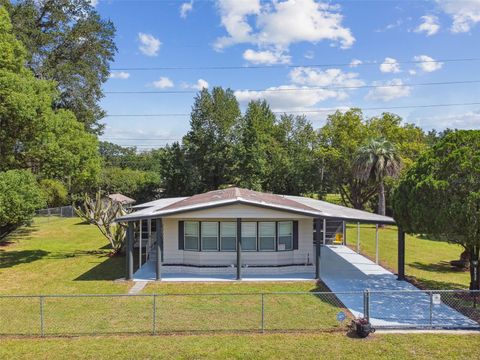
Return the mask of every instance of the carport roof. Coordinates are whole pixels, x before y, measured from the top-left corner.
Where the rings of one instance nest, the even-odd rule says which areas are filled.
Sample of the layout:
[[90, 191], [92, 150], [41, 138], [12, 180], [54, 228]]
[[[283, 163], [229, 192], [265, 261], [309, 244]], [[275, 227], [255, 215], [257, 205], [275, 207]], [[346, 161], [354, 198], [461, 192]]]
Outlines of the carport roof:
[[338, 219], [342, 220], [374, 223], [391, 224], [395, 223], [392, 218], [333, 204], [326, 202], [304, 197], [265, 193], [234, 187], [225, 189], [217, 190], [184, 198], [167, 198], [154, 201], [149, 203], [137, 205], [135, 208], [142, 209], [116, 219], [119, 221], [131, 221], [143, 219], [163, 217], [199, 210], [236, 204], [242, 204], [266, 208], [298, 214], [306, 216]]

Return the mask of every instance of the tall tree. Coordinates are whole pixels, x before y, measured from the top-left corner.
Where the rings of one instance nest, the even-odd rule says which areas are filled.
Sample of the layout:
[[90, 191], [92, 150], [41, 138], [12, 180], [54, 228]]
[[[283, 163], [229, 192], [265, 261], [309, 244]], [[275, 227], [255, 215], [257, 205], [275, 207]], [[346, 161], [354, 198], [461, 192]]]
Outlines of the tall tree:
[[272, 191], [279, 193], [292, 194], [296, 195], [315, 192], [321, 180], [315, 150], [318, 139], [317, 135], [310, 122], [308, 122], [304, 116], [297, 116], [282, 114], [277, 122], [274, 133], [276, 144], [272, 149], [271, 170], [269, 188]]
[[114, 42], [115, 30], [112, 21], [102, 20], [89, 0], [20, 0], [12, 3], [8, 0], [0, 0], [0, 5], [4, 5], [8, 10], [11, 16], [15, 35], [25, 45], [28, 52], [27, 65], [34, 73], [36, 77], [55, 81], [60, 95], [55, 101], [55, 107], [68, 109], [74, 112], [78, 121], [82, 122], [87, 130], [98, 133], [103, 129], [99, 121], [105, 114], [98, 103], [103, 96], [101, 85], [109, 78], [109, 64], [113, 59], [116, 49]]
[[385, 139], [381, 138], [371, 140], [365, 145], [359, 148], [356, 155], [354, 164], [353, 171], [357, 179], [365, 183], [370, 181], [374, 183], [378, 190], [378, 212], [381, 216], [386, 214], [385, 187], [385, 179], [388, 177], [398, 177], [401, 167], [401, 160], [394, 145]]
[[170, 146], [167, 146], [160, 160], [160, 172], [162, 180], [163, 194], [170, 196], [182, 196], [193, 195], [197, 189], [202, 185], [199, 182], [199, 176], [195, 174], [196, 169], [192, 167], [189, 161], [187, 160], [185, 150], [177, 141]]
[[8, 14], [3, 7], [0, 7], [0, 171], [12, 169], [29, 169], [41, 178], [52, 178], [60, 180], [70, 186], [70, 189], [87, 187], [94, 183], [98, 174], [100, 165], [98, 153], [96, 136], [86, 132], [82, 124], [78, 122], [72, 112], [65, 110], [53, 111], [52, 107], [56, 94], [53, 82], [35, 78], [31, 71], [24, 67], [25, 51], [22, 45], [14, 36]]
[[238, 102], [230, 89], [225, 90], [219, 87], [214, 87], [211, 92], [204, 88], [196, 97], [191, 114], [191, 130], [184, 136], [183, 141], [186, 152], [187, 159], [191, 164], [198, 179], [198, 186], [194, 192], [202, 192], [217, 189], [224, 185], [231, 184], [232, 176], [234, 145], [234, 128], [241, 115]]
[[394, 192], [393, 202], [394, 214], [397, 223], [404, 231], [412, 233], [425, 233], [445, 238], [450, 242], [460, 244], [470, 255], [470, 261], [471, 289], [480, 289], [479, 273], [480, 268], [478, 264], [480, 245], [480, 131], [476, 130], [452, 132], [443, 137], [414, 164], [407, 172]]
[[324, 182], [326, 182], [331, 190], [340, 193], [343, 203], [359, 209], [363, 209], [369, 200], [376, 192], [375, 187], [369, 184], [364, 184], [353, 175], [352, 169], [356, 151], [369, 137], [369, 132], [364, 123], [363, 115], [360, 109], [353, 108], [345, 112], [338, 111], [333, 114], [328, 116], [326, 124], [319, 131], [319, 162], [319, 166], [324, 169]]
[[237, 158], [235, 168], [236, 176], [235, 183], [242, 187], [260, 191], [265, 189], [265, 183], [269, 176], [271, 164], [272, 152], [275, 148], [273, 143], [275, 139], [273, 136], [276, 119], [274, 114], [270, 109], [266, 101], [253, 101], [248, 104], [246, 112], [239, 123], [237, 131], [238, 141], [238, 145], [235, 157]]

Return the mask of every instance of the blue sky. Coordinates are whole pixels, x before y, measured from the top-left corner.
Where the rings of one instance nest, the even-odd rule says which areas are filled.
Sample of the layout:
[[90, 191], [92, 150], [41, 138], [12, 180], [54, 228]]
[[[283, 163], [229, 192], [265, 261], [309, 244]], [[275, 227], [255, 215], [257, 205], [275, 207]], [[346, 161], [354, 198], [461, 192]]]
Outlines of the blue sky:
[[[107, 92], [124, 91], [195, 91], [204, 86], [220, 86], [234, 89], [243, 108], [250, 99], [267, 98], [275, 111], [308, 111], [307, 116], [316, 127], [321, 127], [331, 109], [353, 106], [371, 108], [439, 104], [480, 102], [480, 83], [421, 86], [398, 86], [408, 84], [470, 80], [480, 80], [479, 61], [455, 61], [433, 62], [437, 60], [480, 58], [480, 0], [464, 1], [439, 0], [423, 1], [335, 1], [295, 0], [261, 1], [257, 0], [187, 1], [159, 0], [155, 1], [101, 0], [92, 2], [103, 17], [112, 19], [117, 29], [116, 41], [119, 51], [112, 66], [112, 76], [103, 88], [107, 93], [101, 104], [109, 114], [189, 114], [195, 94], [115, 94]], [[109, 117], [104, 120], [106, 127], [104, 139], [121, 144], [146, 147], [166, 144], [167, 140], [181, 138], [189, 128], [189, 116], [166, 116], [162, 117]], [[462, 128], [480, 128], [480, 105], [433, 108], [413, 108], [389, 110], [426, 129], [451, 127]], [[187, 67], [195, 69], [164, 69], [140, 71], [131, 68]], [[207, 69], [214, 66], [243, 67], [239, 69]], [[383, 110], [365, 110], [367, 116], [378, 114]], [[343, 66], [309, 67], [319, 64], [335, 64]], [[371, 88], [365, 86], [390, 84], [396, 86]]]

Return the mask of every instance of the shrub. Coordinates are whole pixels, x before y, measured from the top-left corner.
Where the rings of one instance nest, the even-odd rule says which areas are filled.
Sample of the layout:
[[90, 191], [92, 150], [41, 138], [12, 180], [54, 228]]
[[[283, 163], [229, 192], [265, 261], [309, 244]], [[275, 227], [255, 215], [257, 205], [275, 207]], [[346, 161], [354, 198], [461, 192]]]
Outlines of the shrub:
[[35, 214], [35, 210], [45, 206], [45, 201], [44, 196], [35, 178], [31, 172], [27, 170], [11, 170], [4, 172], [0, 172], [0, 239], [18, 227], [29, 222]]

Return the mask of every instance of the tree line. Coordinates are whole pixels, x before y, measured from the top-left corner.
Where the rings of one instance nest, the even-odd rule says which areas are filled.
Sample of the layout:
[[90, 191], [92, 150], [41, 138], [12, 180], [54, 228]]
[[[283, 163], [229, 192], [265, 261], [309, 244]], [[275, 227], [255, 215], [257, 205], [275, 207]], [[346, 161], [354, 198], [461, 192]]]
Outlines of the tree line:
[[[378, 184], [368, 175], [360, 176], [355, 164], [358, 159], [360, 149], [374, 140], [383, 139], [383, 144], [392, 148], [404, 172], [439, 135], [425, 133], [422, 129], [412, 124], [405, 124], [399, 116], [389, 113], [367, 118], [360, 109], [338, 111], [328, 116], [324, 125], [316, 129], [304, 115], [296, 116], [289, 114], [275, 115], [265, 100], [251, 101], [242, 115], [238, 101], [231, 90], [216, 87], [211, 90], [204, 89], [196, 95], [191, 114], [190, 129], [180, 142], [176, 142], [163, 148], [140, 153], [133, 148], [125, 148], [106, 142], [101, 144], [101, 153], [108, 166], [115, 168], [119, 177], [124, 170], [126, 179], [132, 170], [159, 174], [159, 189], [149, 188], [164, 196], [186, 196], [233, 185], [261, 191], [283, 194], [304, 195], [323, 198], [329, 194], [340, 194], [342, 204], [359, 209], [377, 210], [378, 204], [375, 198], [378, 192]], [[385, 176], [384, 182], [387, 204], [396, 179], [390, 176]]]

